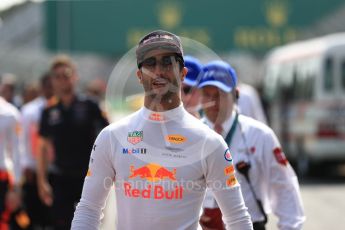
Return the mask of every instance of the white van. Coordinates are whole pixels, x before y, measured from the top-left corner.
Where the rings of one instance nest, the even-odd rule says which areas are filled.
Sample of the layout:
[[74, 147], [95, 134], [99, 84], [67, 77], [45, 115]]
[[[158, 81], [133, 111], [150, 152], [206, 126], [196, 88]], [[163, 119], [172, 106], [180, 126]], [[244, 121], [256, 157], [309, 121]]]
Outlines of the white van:
[[325, 163], [345, 163], [345, 33], [340, 33], [298, 42], [279, 47], [271, 51], [266, 58], [264, 84], [264, 97], [270, 105], [268, 112], [271, 126], [280, 138], [287, 156], [291, 162], [295, 164], [297, 171], [301, 174], [307, 173], [311, 167]]

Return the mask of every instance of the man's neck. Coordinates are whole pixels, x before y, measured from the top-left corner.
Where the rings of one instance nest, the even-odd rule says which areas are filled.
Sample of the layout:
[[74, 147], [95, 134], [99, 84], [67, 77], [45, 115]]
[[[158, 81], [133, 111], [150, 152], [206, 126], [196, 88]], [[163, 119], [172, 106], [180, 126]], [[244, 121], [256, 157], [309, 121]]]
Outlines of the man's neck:
[[170, 110], [178, 107], [181, 103], [180, 97], [178, 95], [174, 95], [167, 99], [157, 99], [157, 97], [153, 98], [149, 96], [145, 96], [144, 105], [147, 108], [153, 111], [160, 112], [162, 112]]
[[75, 95], [72, 91], [72, 93], [67, 93], [60, 96], [59, 98], [62, 104], [67, 107], [70, 106], [73, 101], [75, 97]]

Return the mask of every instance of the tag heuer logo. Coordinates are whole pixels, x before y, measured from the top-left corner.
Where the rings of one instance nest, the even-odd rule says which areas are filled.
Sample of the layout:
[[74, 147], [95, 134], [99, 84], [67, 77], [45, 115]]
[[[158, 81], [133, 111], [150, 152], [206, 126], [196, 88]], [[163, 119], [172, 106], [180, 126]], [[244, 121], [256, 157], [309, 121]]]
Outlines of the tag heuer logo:
[[143, 131], [132, 131], [134, 132], [129, 132], [128, 135], [127, 140], [134, 145], [142, 141], [143, 139]]

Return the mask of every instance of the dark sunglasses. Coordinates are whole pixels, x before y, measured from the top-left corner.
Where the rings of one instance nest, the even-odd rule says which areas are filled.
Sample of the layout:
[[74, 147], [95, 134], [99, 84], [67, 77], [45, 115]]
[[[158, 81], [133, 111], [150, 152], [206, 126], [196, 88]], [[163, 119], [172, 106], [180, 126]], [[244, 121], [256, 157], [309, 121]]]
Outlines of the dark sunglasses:
[[173, 60], [180, 63], [182, 65], [184, 65], [183, 60], [180, 56], [176, 55], [167, 55], [169, 56], [164, 56], [160, 59], [162, 60], [158, 60], [154, 57], [151, 57], [144, 60], [140, 63], [139, 64], [139, 68], [144, 67], [150, 69], [154, 69], [156, 66], [158, 62], [163, 69], [164, 70], [170, 70], [173, 64]]

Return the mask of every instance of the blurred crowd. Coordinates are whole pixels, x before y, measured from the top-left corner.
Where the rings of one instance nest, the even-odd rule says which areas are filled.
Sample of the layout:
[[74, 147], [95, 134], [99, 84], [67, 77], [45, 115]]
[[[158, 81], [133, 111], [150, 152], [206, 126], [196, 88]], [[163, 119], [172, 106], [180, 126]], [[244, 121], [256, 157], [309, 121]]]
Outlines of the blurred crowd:
[[77, 68], [71, 59], [64, 55], [59, 55], [52, 62], [51, 67], [47, 66], [47, 71], [39, 78], [39, 82], [30, 82], [23, 85], [14, 74], [7, 73], [0, 75], [0, 230], [13, 229], [68, 229], [73, 216], [74, 207], [79, 200], [83, 181], [86, 174], [90, 151], [96, 136], [101, 129], [108, 124], [107, 118], [101, 108], [103, 104], [106, 84], [103, 80], [96, 78], [88, 83], [85, 88], [78, 92], [78, 73]]

